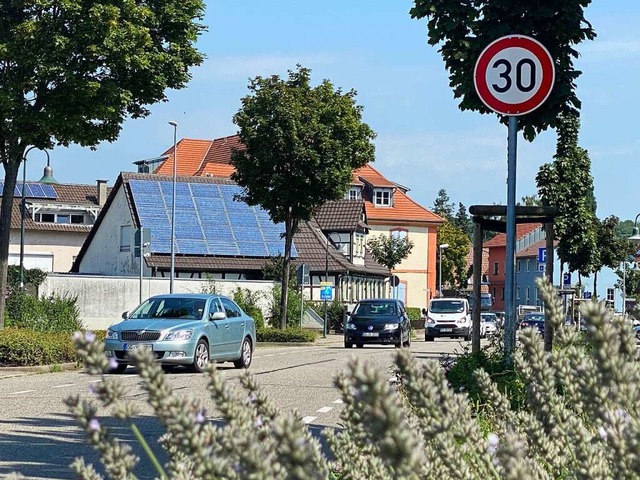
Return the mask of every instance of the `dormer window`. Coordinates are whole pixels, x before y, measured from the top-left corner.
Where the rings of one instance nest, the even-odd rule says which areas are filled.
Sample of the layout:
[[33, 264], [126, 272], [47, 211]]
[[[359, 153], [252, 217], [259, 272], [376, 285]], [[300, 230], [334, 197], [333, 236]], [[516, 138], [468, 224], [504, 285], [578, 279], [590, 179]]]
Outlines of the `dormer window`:
[[361, 198], [361, 188], [359, 187], [351, 187], [347, 193], [347, 199], [352, 200], [357, 200]]
[[392, 206], [392, 189], [388, 188], [375, 188], [373, 194], [374, 192], [373, 199], [373, 204], [376, 206], [384, 206], [388, 207]]

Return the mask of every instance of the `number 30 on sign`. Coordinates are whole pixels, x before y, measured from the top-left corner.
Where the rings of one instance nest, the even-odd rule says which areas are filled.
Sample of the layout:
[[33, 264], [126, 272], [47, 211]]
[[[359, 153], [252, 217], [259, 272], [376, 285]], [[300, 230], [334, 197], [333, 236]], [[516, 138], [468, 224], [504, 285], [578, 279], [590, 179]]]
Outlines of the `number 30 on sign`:
[[509, 35], [498, 39], [487, 46], [480, 55], [476, 63], [474, 73], [474, 82], [478, 95], [485, 105], [500, 114], [514, 116], [523, 115], [536, 109], [547, 99], [551, 92], [555, 81], [555, 71], [553, 59], [545, 47], [535, 39], [521, 35]]

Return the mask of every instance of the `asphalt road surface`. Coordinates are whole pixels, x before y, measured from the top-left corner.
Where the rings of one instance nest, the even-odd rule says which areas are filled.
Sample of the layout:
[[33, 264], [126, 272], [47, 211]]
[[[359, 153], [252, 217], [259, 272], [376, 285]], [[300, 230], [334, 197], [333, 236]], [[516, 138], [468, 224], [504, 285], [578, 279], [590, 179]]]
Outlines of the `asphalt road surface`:
[[[31, 479], [73, 479], [69, 464], [79, 455], [102, 471], [97, 455], [85, 441], [83, 433], [68, 412], [62, 400], [75, 392], [90, 397], [90, 385], [100, 381], [100, 377], [90, 376], [80, 371], [72, 371], [14, 376], [0, 370], [0, 478], [4, 478], [9, 472], [16, 471]], [[342, 336], [331, 336], [312, 346], [258, 346], [250, 370], [256, 377], [270, 399], [283, 410], [295, 410], [314, 432], [337, 427], [341, 409], [340, 395], [332, 383], [337, 373], [344, 369], [349, 359], [354, 356], [367, 360], [389, 376], [395, 348], [385, 346], [367, 346], [362, 349], [343, 349]], [[131, 366], [121, 377], [127, 389], [127, 399], [138, 404], [140, 414], [135, 422], [156, 453], [162, 449], [153, 444], [163, 432], [163, 428], [155, 418], [140, 387], [140, 380]], [[443, 354], [461, 352], [463, 344], [459, 341], [447, 339], [428, 343], [419, 338], [414, 340], [410, 349], [418, 361], [440, 358]], [[106, 410], [100, 410], [98, 419], [111, 428], [116, 437], [131, 443], [141, 460], [137, 472], [139, 478], [155, 478], [154, 471], [138, 446], [129, 429], [111, 418]], [[207, 397], [204, 376], [177, 370], [167, 375], [175, 392], [185, 395]], [[231, 364], [221, 364], [219, 368], [230, 382], [240, 374]], [[212, 401], [207, 407], [210, 414], [215, 411]]]

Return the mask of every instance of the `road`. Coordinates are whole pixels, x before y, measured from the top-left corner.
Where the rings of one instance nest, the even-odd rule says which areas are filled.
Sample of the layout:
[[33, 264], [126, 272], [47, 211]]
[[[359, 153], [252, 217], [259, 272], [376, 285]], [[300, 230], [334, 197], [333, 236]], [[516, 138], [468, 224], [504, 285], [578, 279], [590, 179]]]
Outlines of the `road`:
[[[74, 393], [91, 396], [90, 385], [100, 381], [99, 377], [90, 376], [79, 370], [43, 374], [0, 377], [0, 479], [12, 471], [19, 471], [28, 478], [65, 479], [72, 478], [68, 465], [78, 456], [84, 456], [87, 463], [99, 464], [98, 458], [71, 416], [67, 412], [63, 399]], [[353, 356], [369, 361], [386, 374], [393, 361], [394, 347], [368, 346], [362, 349], [343, 349], [341, 336], [323, 340], [318, 346], [258, 346], [250, 370], [256, 377], [270, 399], [283, 410], [295, 410], [314, 431], [338, 426], [341, 407], [339, 394], [331, 382]], [[163, 431], [147, 402], [134, 369], [130, 368], [121, 376], [126, 387], [127, 399], [138, 404], [140, 415], [136, 423], [152, 446]], [[462, 342], [447, 339], [428, 343], [417, 338], [410, 347], [417, 360], [436, 359], [443, 355], [462, 351]], [[205, 376], [177, 370], [167, 375], [173, 390], [182, 395], [206, 397]], [[141, 459], [139, 478], [154, 478], [153, 471], [134, 441], [129, 429], [111, 418], [107, 410], [98, 412], [100, 421], [111, 427], [117, 437], [132, 443]], [[218, 367], [225, 377], [233, 383], [239, 372], [229, 364], [223, 364]], [[208, 412], [216, 412], [213, 403], [207, 404]]]

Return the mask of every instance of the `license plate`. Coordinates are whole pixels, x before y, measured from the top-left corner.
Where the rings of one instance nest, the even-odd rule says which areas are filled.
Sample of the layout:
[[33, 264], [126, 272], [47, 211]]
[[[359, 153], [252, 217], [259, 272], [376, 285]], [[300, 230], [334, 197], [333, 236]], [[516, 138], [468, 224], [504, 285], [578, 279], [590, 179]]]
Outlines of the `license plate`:
[[451, 328], [441, 328], [440, 331], [445, 333], [447, 332], [451, 332], [454, 330]]
[[151, 344], [124, 344], [124, 350], [130, 351], [140, 349], [153, 350], [153, 345]]
[[378, 337], [379, 335], [379, 333], [377, 332], [363, 332], [362, 336], [363, 335], [365, 337]]

